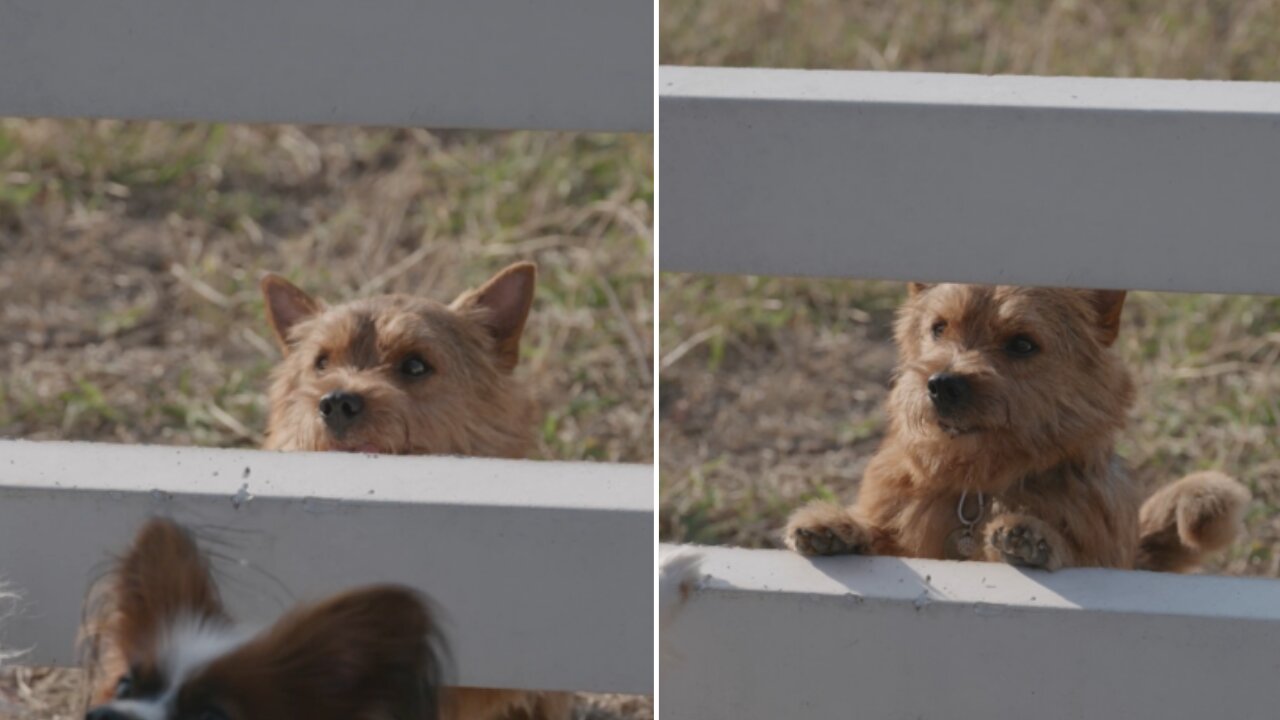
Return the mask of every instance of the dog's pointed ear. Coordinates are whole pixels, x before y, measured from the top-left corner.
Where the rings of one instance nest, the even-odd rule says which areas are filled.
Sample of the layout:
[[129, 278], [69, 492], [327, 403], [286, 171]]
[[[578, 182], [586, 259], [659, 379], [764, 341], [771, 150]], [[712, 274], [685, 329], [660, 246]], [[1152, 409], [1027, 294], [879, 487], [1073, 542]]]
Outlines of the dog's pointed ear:
[[317, 301], [279, 275], [269, 273], [262, 278], [260, 285], [265, 300], [267, 317], [283, 353], [287, 355], [289, 351], [289, 333], [291, 328], [299, 322], [314, 315], [322, 309], [322, 305]]
[[930, 289], [933, 285], [929, 283], [913, 282], [908, 283], [909, 296], [914, 297]]
[[499, 272], [479, 288], [462, 293], [450, 306], [456, 310], [479, 308], [486, 311], [480, 320], [494, 337], [500, 366], [507, 371], [513, 370], [518, 361], [520, 340], [533, 300], [537, 274], [535, 265], [530, 262], [520, 262], [509, 266]]
[[1090, 301], [1095, 311], [1104, 346], [1112, 346], [1118, 335], [1122, 310], [1126, 296], [1126, 291], [1110, 290], [1093, 290], [1088, 292]]
[[207, 561], [188, 532], [168, 519], [153, 519], [143, 526], [130, 549], [116, 569], [114, 599], [119, 622], [114, 635], [127, 657], [140, 648], [152, 647], [173, 621], [182, 619], [200, 622], [210, 621], [223, 622], [226, 618], [222, 603], [210, 573]]

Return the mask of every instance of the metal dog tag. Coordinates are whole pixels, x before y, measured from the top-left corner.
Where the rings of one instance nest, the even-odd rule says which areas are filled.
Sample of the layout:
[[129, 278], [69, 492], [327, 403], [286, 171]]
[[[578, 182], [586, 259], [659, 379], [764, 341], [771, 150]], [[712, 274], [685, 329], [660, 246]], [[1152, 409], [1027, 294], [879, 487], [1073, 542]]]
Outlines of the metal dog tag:
[[967, 489], [961, 495], [957, 504], [957, 517], [961, 523], [960, 527], [950, 533], [944, 541], [944, 558], [954, 560], [968, 560], [975, 557], [979, 549], [979, 541], [974, 531], [976, 526], [982, 519], [985, 512], [985, 498], [983, 493], [977, 493], [977, 512], [972, 518], [965, 516], [965, 505], [968, 495]]

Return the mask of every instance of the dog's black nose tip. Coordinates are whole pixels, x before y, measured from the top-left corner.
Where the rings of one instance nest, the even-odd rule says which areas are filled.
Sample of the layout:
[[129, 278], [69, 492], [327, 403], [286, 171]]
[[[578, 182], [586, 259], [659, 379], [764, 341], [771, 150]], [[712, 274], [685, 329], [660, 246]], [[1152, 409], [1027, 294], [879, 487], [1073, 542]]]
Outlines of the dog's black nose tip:
[[361, 395], [344, 391], [333, 391], [323, 396], [319, 403], [319, 412], [325, 423], [330, 429], [339, 432], [348, 428], [358, 419], [362, 412], [364, 405], [364, 401]]
[[959, 408], [967, 403], [971, 394], [971, 390], [968, 380], [962, 375], [948, 372], [934, 373], [928, 378], [927, 387], [931, 401], [940, 412], [946, 412]]

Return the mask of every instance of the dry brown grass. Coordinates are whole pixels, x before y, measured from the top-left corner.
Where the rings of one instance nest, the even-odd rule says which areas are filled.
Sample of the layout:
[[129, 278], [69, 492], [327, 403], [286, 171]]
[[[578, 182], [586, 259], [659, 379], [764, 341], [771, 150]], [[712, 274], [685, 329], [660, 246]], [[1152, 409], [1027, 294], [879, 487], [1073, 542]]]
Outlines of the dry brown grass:
[[[508, 133], [9, 120], [0, 122], [0, 437], [218, 446], [256, 446], [263, 430], [266, 374], [277, 358], [256, 284], [265, 270], [282, 272], [308, 291], [332, 300], [385, 291], [412, 292], [447, 300], [515, 259], [535, 259], [542, 273], [519, 368], [545, 409], [537, 455], [557, 459], [652, 462], [652, 138], [643, 136]], [[70, 717], [56, 683], [42, 674], [0, 678], [0, 709], [25, 676], [37, 691], [26, 700], [32, 718]]]
[[[880, 407], [894, 360], [889, 323], [903, 289], [894, 283], [664, 275], [660, 277], [660, 530], [663, 540], [775, 547], [786, 513], [809, 497], [852, 498], [861, 469], [876, 446], [884, 421]], [[1003, 2], [976, 0], [956, 3], [812, 0], [662, 0], [662, 63], [682, 64], [1280, 80], [1280, 2], [1153, 2]], [[1280, 298], [1135, 293], [1127, 305], [1119, 348], [1138, 377], [1140, 398], [1121, 449], [1145, 483], [1159, 484], [1198, 468], [1219, 467], [1243, 479], [1255, 494], [1247, 535], [1213, 571], [1280, 576]]]
[[542, 274], [521, 368], [548, 412], [539, 454], [560, 459], [651, 460], [650, 343], [652, 328], [650, 225], [651, 166], [649, 138], [520, 134], [494, 136], [396, 131], [9, 121], [0, 127], [0, 221], [2, 225], [0, 426], [0, 436], [226, 446], [256, 444], [263, 426], [264, 373], [278, 356], [264, 318], [256, 281], [265, 270], [279, 271], [322, 298], [337, 299], [384, 291], [413, 292], [448, 299], [514, 259], [536, 259]]
[[1280, 4], [1274, 0], [967, 0], [952, 2], [925, 0], [661, 0], [661, 62], [665, 64], [932, 71], [947, 72], [1238, 79], [1263, 80], [1280, 78]]

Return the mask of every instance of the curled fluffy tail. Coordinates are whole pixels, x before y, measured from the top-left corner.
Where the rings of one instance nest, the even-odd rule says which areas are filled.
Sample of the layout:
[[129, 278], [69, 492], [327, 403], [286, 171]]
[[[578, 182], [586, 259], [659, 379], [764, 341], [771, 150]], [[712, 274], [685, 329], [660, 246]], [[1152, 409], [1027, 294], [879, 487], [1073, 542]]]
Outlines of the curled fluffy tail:
[[1207, 555], [1225, 548], [1235, 540], [1242, 527], [1243, 517], [1250, 499], [1250, 492], [1240, 483], [1220, 472], [1206, 471], [1191, 474], [1158, 490], [1142, 506], [1140, 512], [1140, 546], [1137, 569], [1167, 572], [1184, 572], [1200, 564]]

